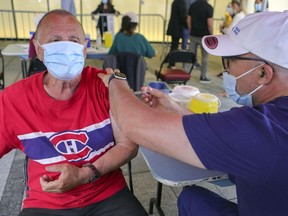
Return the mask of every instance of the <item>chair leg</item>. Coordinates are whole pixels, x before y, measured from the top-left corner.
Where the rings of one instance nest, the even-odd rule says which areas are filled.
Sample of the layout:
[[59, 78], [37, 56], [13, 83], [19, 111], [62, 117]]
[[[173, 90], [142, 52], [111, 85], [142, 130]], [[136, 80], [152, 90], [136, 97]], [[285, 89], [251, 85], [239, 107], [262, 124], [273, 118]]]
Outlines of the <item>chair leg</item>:
[[156, 209], [159, 215], [160, 216], [165, 216], [165, 215], [161, 206], [162, 190], [163, 184], [159, 182], [157, 184], [157, 197], [155, 198], [151, 198], [149, 204], [149, 210], [148, 212], [150, 215], [153, 214], [153, 207], [155, 206]]
[[131, 191], [133, 195], [134, 193], [133, 187], [132, 172], [132, 165], [130, 160], [128, 163], [128, 168], [129, 182], [130, 191]]
[[155, 70], [155, 74], [157, 82], [159, 79], [159, 71]]

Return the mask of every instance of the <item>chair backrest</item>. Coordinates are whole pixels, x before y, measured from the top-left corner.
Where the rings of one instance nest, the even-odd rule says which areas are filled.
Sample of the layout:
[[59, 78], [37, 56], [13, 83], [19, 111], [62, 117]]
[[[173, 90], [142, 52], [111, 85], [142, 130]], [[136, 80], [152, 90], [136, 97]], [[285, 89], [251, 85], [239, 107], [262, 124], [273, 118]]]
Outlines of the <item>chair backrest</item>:
[[27, 76], [28, 77], [36, 73], [41, 72], [47, 70], [46, 67], [42, 61], [38, 59], [37, 55], [36, 57], [32, 58], [30, 61], [29, 67], [28, 71]]
[[160, 68], [160, 72], [164, 64], [170, 63], [187, 63], [191, 64], [189, 71], [190, 74], [192, 70], [195, 62], [196, 57], [194, 53], [190, 51], [186, 50], [174, 50], [170, 52], [166, 55], [166, 56], [162, 62]]
[[126, 74], [128, 83], [131, 89], [135, 91], [139, 91], [142, 86], [143, 86], [145, 78], [146, 70], [146, 63], [143, 57], [137, 54], [129, 52], [121, 52], [114, 55], [109, 55], [104, 61], [104, 68], [109, 67], [113, 69], [119, 69], [122, 73]]

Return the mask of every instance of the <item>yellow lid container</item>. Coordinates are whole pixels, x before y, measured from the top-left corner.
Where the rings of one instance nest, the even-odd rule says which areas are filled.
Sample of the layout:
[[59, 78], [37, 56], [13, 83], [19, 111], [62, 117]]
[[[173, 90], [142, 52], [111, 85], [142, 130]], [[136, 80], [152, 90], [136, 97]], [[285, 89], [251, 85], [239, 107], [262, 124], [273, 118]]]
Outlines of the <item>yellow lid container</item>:
[[207, 93], [200, 93], [192, 97], [189, 104], [189, 109], [193, 112], [198, 114], [205, 113], [217, 113], [218, 111], [218, 107], [220, 107], [220, 101], [215, 95]]
[[109, 31], [105, 32], [104, 33], [104, 45], [106, 48], [110, 48], [112, 45], [113, 39], [112, 32], [107, 32]]

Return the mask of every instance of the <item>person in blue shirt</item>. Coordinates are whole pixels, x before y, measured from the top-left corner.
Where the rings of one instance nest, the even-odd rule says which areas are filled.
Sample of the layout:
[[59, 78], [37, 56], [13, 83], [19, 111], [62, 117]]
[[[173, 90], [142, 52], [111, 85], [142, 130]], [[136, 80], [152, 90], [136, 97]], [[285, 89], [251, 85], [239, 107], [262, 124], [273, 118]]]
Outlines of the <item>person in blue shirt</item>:
[[163, 92], [147, 87], [142, 88], [142, 98], [145, 104], [137, 99], [131, 91], [125, 80], [119, 78], [113, 79], [116, 75], [98, 74], [109, 88], [109, 97], [111, 114], [117, 125], [124, 135], [137, 144], [177, 159], [188, 164], [196, 166], [203, 169], [216, 170], [226, 173], [232, 178], [236, 187], [237, 203], [232, 202], [207, 189], [197, 186], [185, 187], [178, 198], [178, 204], [179, 216], [269, 216], [273, 215], [282, 216], [288, 215], [287, 195], [288, 191], [288, 156], [288, 60], [288, 11], [283, 12], [269, 12], [255, 13], [248, 15], [239, 21], [230, 33], [222, 35], [208, 35], [203, 37], [202, 42], [204, 49], [212, 55], [221, 56], [224, 69], [223, 84], [228, 96], [234, 101], [243, 106], [233, 108], [227, 111], [211, 114], [194, 114], [179, 105]]
[[138, 22], [137, 16], [136, 14], [132, 12], [128, 12], [122, 19], [121, 27], [120, 31], [116, 34], [111, 48], [110, 49], [108, 54], [116, 54], [120, 52], [130, 52], [135, 53], [141, 56], [151, 58], [156, 54], [155, 50], [147, 39], [142, 34], [135, 32], [136, 28], [137, 28]]

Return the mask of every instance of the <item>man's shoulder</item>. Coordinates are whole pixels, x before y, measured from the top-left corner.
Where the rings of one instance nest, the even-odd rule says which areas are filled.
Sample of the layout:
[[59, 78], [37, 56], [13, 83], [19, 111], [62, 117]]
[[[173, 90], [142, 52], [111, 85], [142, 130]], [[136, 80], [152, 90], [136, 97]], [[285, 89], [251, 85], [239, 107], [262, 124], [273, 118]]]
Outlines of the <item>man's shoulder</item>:
[[97, 74], [101, 71], [103, 71], [103, 69], [101, 69], [94, 67], [90, 66], [86, 66], [85, 68], [84, 66], [82, 73], [87, 75], [88, 76], [95, 76], [95, 74]]

